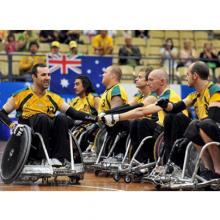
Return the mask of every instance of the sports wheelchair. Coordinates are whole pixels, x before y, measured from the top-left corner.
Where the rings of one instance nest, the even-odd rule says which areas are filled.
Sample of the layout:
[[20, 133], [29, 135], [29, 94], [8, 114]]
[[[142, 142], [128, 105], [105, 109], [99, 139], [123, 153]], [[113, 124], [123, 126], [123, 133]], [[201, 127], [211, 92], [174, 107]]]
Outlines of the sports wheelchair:
[[81, 123], [77, 123], [71, 130], [71, 131], [73, 135], [77, 141], [80, 148], [82, 152], [83, 163], [84, 163], [86, 170], [91, 170], [91, 165], [93, 165], [97, 159], [97, 154], [95, 150], [95, 146], [96, 136], [99, 134], [100, 130], [100, 125], [97, 123], [79, 122]]
[[206, 190], [204, 189], [213, 190], [220, 190], [220, 179], [207, 180], [199, 176], [199, 170], [203, 170], [203, 166], [201, 163], [201, 159], [204, 153], [207, 149], [213, 145], [220, 146], [220, 143], [216, 142], [212, 142], [205, 144], [202, 148], [201, 152], [198, 154], [194, 147], [192, 142], [189, 142], [186, 147], [187, 148], [181, 149], [185, 152], [184, 155], [183, 166], [181, 167], [177, 165], [172, 160], [173, 157], [177, 149], [180, 145], [183, 139], [177, 139], [173, 145], [170, 155], [166, 164], [163, 163], [163, 153], [165, 149], [163, 149], [163, 136], [162, 134], [158, 141], [160, 143], [157, 147], [155, 153], [157, 158], [157, 162], [155, 167], [150, 174], [146, 175], [142, 180], [142, 182], [149, 182], [154, 184], [157, 189], [164, 190]]
[[[68, 166], [54, 167], [51, 160], [49, 157], [44, 141], [40, 133], [34, 133], [28, 125], [24, 125], [24, 131], [22, 135], [18, 137], [12, 134], [6, 146], [5, 150], [3, 154], [1, 166], [1, 177], [4, 183], [8, 184], [13, 183], [25, 183], [30, 182], [34, 183], [40, 179], [42, 179], [42, 184], [50, 184], [50, 178], [52, 179], [52, 183], [59, 184], [58, 177], [62, 176], [64, 177], [68, 177], [69, 181], [66, 183], [73, 184], [77, 183], [84, 178], [84, 166], [82, 160], [82, 156], [81, 151], [75, 138], [69, 130], [70, 154], [71, 161]], [[43, 149], [47, 163], [43, 164], [31, 164], [29, 159], [30, 149], [35, 147], [32, 144], [33, 136], [39, 138], [40, 144]]]

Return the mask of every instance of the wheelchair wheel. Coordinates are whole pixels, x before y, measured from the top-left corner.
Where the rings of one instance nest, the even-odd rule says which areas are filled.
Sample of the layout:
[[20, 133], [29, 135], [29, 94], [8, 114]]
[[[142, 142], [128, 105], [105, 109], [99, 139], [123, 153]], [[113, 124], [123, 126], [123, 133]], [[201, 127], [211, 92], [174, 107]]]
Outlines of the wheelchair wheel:
[[192, 175], [194, 171], [196, 162], [197, 162], [198, 158], [198, 153], [194, 147], [192, 146], [189, 151], [189, 156], [186, 166], [186, 176], [191, 177], [192, 177]]
[[157, 138], [154, 145], [154, 159], [157, 160], [160, 156], [164, 143], [164, 132], [162, 132]]
[[87, 127], [86, 131], [82, 132], [78, 141], [79, 143], [79, 145], [82, 151], [83, 152], [88, 148], [89, 144], [94, 142], [95, 137], [99, 129], [99, 127], [94, 124], [91, 124]]
[[76, 139], [71, 133], [70, 131], [69, 136], [70, 134], [72, 139], [73, 145], [73, 151], [74, 163], [83, 163], [82, 154], [82, 152]]
[[[97, 154], [98, 155], [101, 149], [102, 145], [104, 141], [104, 139], [106, 132], [107, 132], [105, 128], [103, 128], [99, 130], [96, 135], [95, 138], [94, 142], [95, 150]], [[106, 145], [105, 148], [103, 152], [103, 155], [107, 154], [106, 153]], [[109, 139], [109, 136], [106, 137]], [[108, 139], [107, 142], [109, 142]]]
[[19, 176], [22, 171], [25, 164], [28, 158], [30, 150], [32, 137], [31, 136], [31, 128], [26, 125], [24, 125], [24, 130], [23, 134], [19, 137], [12, 135], [6, 146], [5, 150], [3, 154], [1, 166], [1, 177], [4, 183], [9, 184], [15, 181]]

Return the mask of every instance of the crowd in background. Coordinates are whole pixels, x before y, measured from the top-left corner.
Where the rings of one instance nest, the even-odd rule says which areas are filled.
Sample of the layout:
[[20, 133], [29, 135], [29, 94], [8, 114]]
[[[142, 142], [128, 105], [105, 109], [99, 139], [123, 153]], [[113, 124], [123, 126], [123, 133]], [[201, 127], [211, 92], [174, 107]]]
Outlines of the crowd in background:
[[[45, 63], [45, 57], [37, 56], [39, 51], [40, 44], [50, 44], [50, 52], [48, 51], [51, 56], [59, 58], [61, 56], [60, 49], [60, 45], [66, 44], [69, 48], [66, 56], [71, 57], [77, 55], [87, 55], [78, 50], [78, 45], [90, 44], [92, 49], [88, 54], [101, 56], [110, 55], [117, 55], [117, 64], [122, 65], [127, 65], [133, 67], [146, 64], [143, 61], [145, 58], [141, 50], [140, 45], [136, 45], [132, 42], [134, 38], [140, 38], [146, 40], [146, 45], [149, 38], [149, 31], [145, 30], [123, 30], [118, 31], [112, 30], [86, 30], [82, 31], [78, 30], [44, 30], [38, 31], [34, 30], [9, 30], [11, 31], [2, 30], [0, 33], [0, 43], [2, 46], [1, 50], [7, 54], [11, 54], [15, 53], [24, 52], [30, 53], [30, 56], [21, 57], [19, 67], [19, 74], [24, 74], [28, 72], [35, 63]], [[157, 58], [160, 60], [158, 67], [164, 67], [167, 71], [172, 66], [178, 74], [178, 70], [182, 67], [187, 67], [196, 59], [200, 59], [207, 63], [210, 69], [214, 73], [216, 68], [220, 66], [220, 51], [215, 50], [215, 49], [210, 41], [204, 42], [202, 51], [199, 51], [194, 48], [191, 39], [185, 39], [181, 43], [180, 47], [176, 47], [172, 38], [166, 38], [163, 44], [161, 44], [159, 53]], [[118, 46], [116, 54], [113, 49], [116, 48], [115, 39], [119, 35], [123, 38], [123, 42]]]

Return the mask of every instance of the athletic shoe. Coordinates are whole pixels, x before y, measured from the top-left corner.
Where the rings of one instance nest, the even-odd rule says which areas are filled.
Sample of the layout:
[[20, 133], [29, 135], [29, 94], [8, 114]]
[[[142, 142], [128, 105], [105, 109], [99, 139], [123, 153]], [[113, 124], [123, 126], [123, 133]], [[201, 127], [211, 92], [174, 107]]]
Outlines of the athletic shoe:
[[[58, 159], [54, 158], [52, 158], [51, 160], [50, 158], [51, 164], [53, 167], [62, 167], [63, 165]], [[45, 159], [42, 160], [42, 165], [49, 165], [47, 160]]]
[[200, 174], [201, 177], [207, 180], [217, 179], [220, 178], [220, 175], [215, 173], [215, 172], [212, 171], [207, 169], [205, 169], [201, 171]]

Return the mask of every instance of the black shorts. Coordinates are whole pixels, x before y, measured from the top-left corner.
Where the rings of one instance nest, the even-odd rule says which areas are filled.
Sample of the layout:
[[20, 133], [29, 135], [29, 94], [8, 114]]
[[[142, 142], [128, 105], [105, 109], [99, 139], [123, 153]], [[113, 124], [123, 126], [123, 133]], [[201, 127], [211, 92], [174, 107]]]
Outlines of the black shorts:
[[210, 119], [206, 119], [202, 120], [199, 124], [199, 126], [213, 141], [220, 142], [220, 124], [218, 127], [218, 125], [214, 120]]

